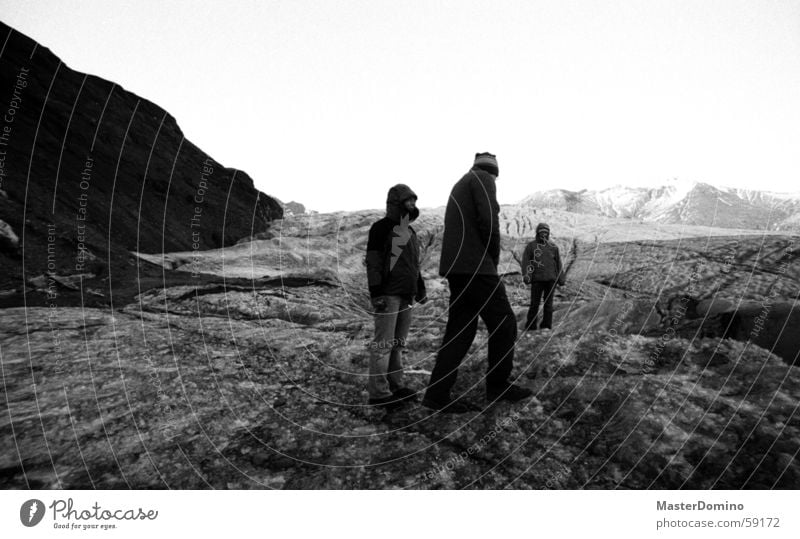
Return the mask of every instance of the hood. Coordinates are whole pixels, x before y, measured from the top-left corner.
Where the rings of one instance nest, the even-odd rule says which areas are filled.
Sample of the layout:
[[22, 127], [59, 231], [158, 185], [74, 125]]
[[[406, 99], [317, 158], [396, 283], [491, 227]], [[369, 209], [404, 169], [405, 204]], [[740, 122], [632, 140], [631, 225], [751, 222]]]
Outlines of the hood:
[[545, 243], [551, 243], [549, 238], [550, 234], [550, 226], [545, 223], [539, 223], [536, 228], [536, 240], [538, 243], [539, 239], [539, 235], [540, 231], [544, 231], [547, 232], [548, 236], [546, 240], [545, 239]]
[[409, 215], [409, 221], [414, 221], [419, 215], [419, 210], [417, 209], [410, 213], [404, 208], [404, 202], [410, 198], [417, 199], [417, 195], [405, 184], [398, 184], [390, 188], [387, 196], [386, 209], [386, 216], [395, 221], [400, 221], [403, 216]]

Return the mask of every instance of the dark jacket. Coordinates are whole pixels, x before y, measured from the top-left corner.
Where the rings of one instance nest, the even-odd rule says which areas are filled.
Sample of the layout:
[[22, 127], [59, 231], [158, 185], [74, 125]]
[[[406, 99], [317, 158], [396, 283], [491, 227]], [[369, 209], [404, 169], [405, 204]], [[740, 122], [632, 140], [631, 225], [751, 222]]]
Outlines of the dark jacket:
[[369, 232], [365, 264], [366, 262], [369, 291], [372, 298], [385, 295], [393, 295], [404, 296], [420, 300], [425, 296], [424, 282], [420, 272], [420, 252], [416, 234], [410, 223], [418, 217], [419, 211], [415, 209], [410, 215], [403, 203], [410, 198], [417, 198], [413, 191], [405, 185], [400, 184], [391, 188], [387, 200], [386, 216], [373, 224]]
[[477, 167], [473, 168], [453, 186], [446, 209], [439, 274], [445, 276], [456, 274], [468, 274], [497, 275], [500, 251], [499, 207], [496, 196], [495, 176]]
[[529, 242], [524, 251], [521, 264], [523, 279], [527, 285], [531, 282], [556, 281], [563, 286], [565, 280], [559, 250], [556, 244], [549, 240], [544, 243], [539, 243], [539, 239]]

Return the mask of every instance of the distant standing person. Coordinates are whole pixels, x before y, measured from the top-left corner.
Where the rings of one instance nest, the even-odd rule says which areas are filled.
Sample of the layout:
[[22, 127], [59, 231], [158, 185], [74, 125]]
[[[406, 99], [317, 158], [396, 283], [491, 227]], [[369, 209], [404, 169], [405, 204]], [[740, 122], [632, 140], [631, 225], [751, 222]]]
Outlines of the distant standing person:
[[537, 330], [537, 317], [540, 303], [544, 297], [543, 315], [540, 329], [552, 328], [553, 303], [556, 285], [561, 286], [565, 285], [565, 279], [558, 246], [550, 240], [550, 227], [545, 223], [539, 223], [536, 228], [536, 239], [527, 244], [524, 251], [521, 263], [524, 283], [531, 285], [531, 301], [525, 326], [525, 330]]
[[416, 393], [403, 385], [403, 355], [411, 321], [411, 305], [414, 300], [423, 303], [427, 301], [424, 283], [420, 271], [420, 251], [415, 231], [409, 224], [420, 215], [416, 205], [417, 196], [407, 185], [399, 184], [392, 187], [388, 192], [385, 217], [374, 223], [369, 230], [366, 258], [369, 291], [375, 319], [375, 338], [369, 345], [370, 351], [368, 389], [370, 405], [382, 406], [391, 409], [399, 406], [405, 401], [416, 400]]
[[489, 402], [501, 399], [515, 401], [531, 396], [531, 391], [508, 382], [513, 367], [514, 347], [517, 332], [515, 316], [497, 271], [500, 252], [499, 206], [496, 197], [495, 181], [499, 173], [496, 157], [489, 153], [477, 153], [472, 167], [453, 187], [446, 208], [439, 273], [448, 279], [450, 295], [446, 330], [423, 402], [426, 407], [450, 413], [460, 413], [473, 410], [474, 406], [451, 396], [451, 391], [456, 382], [458, 369], [476, 335], [479, 316], [483, 319], [489, 332], [486, 395]]

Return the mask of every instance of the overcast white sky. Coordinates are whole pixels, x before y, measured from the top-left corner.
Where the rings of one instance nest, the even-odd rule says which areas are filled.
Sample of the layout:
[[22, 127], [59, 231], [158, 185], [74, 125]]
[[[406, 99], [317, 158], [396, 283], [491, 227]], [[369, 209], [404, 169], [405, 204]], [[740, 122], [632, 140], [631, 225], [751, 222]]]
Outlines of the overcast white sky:
[[659, 185], [672, 178], [775, 191], [798, 191], [800, 166], [800, 0], [540, 1], [316, 1], [180, 2], [168, 1], [0, 1], [1, 20], [49, 47], [72, 68], [107, 78], [171, 111], [187, 137], [225, 165], [247, 171], [262, 191], [321, 211], [383, 207], [388, 187], [402, 181], [417, 191], [421, 207], [445, 205], [451, 186], [469, 167], [476, 150], [497, 153], [501, 170], [497, 192], [502, 203], [515, 202], [536, 190], [597, 188], [615, 185]]

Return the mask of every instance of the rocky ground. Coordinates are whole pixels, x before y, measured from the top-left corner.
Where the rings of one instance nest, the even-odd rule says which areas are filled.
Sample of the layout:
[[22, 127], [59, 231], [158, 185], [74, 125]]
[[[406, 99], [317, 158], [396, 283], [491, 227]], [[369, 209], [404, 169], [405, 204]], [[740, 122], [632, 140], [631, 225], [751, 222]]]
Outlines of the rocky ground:
[[[363, 284], [363, 245], [359, 240], [374, 215], [318, 217], [313, 229], [302, 219], [282, 223], [267, 236], [185, 262], [179, 252], [154, 261], [209, 273], [200, 275], [164, 268], [165, 283], [152, 279], [111, 305], [7, 308], [2, 311], [0, 350], [5, 413], [0, 415], [0, 484], [5, 488], [791, 488], [800, 487], [800, 370], [749, 334], [725, 338], [704, 322], [731, 312], [730, 301], [749, 301], [764, 310], [764, 297], [774, 297], [773, 305], [789, 305], [780, 334], [797, 333], [794, 303], [798, 277], [792, 238], [777, 236], [706, 237], [593, 244], [584, 237], [560, 239], [570, 270], [568, 285], [558, 292], [554, 330], [521, 335], [517, 344], [515, 378], [534, 390], [534, 398], [515, 404], [494, 404], [479, 412], [447, 416], [414, 405], [389, 413], [366, 406], [364, 390], [372, 325]], [[416, 308], [406, 360], [408, 385], [423, 389], [444, 329], [447, 287], [435, 274], [437, 222], [422, 220], [416, 227], [429, 249], [425, 272], [432, 301]], [[482, 406], [486, 332], [482, 328], [461, 370], [457, 391]], [[513, 269], [514, 249], [505, 245], [506, 283], [520, 323], [527, 307], [527, 293]], [[771, 325], [778, 307], [770, 307], [761, 325]]]

